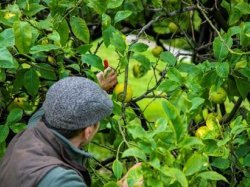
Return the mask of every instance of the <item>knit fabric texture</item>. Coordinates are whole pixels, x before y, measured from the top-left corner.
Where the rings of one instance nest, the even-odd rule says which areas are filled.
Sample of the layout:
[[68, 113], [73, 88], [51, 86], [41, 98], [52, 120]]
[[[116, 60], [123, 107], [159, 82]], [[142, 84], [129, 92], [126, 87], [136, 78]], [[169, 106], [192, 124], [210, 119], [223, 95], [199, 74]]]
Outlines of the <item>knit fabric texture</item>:
[[74, 130], [81, 129], [94, 124], [111, 114], [113, 106], [112, 100], [109, 97], [107, 93], [103, 90], [94, 82], [88, 79], [81, 77], [66, 77], [53, 84], [49, 89], [46, 95], [45, 100], [43, 104], [43, 108], [45, 112], [45, 117], [50, 126], [56, 129]]

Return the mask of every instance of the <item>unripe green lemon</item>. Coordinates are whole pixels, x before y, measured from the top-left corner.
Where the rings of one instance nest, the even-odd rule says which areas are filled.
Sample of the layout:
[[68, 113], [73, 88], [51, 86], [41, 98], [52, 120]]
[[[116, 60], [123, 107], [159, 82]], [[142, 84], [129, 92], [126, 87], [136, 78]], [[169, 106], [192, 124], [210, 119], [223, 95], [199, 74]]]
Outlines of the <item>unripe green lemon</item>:
[[141, 64], [138, 63], [133, 65], [133, 69], [131, 70], [133, 70], [133, 74], [135, 78], [139, 78], [145, 75], [147, 71], [146, 70]]
[[178, 30], [178, 27], [174, 22], [170, 22], [168, 26], [170, 31], [174, 33], [175, 32]]
[[196, 124], [197, 124], [204, 120], [203, 115], [200, 113], [199, 113], [195, 115], [194, 120]]
[[245, 60], [241, 60], [243, 61], [238, 61], [235, 65], [235, 69], [242, 69], [246, 67], [247, 67], [247, 61]]
[[222, 87], [219, 87], [217, 90], [215, 86], [214, 86], [215, 85], [211, 86], [209, 93], [209, 99], [213, 102], [217, 104], [221, 104], [221, 103], [225, 102], [226, 98], [227, 98], [227, 94], [226, 90]]
[[160, 46], [155, 46], [157, 47], [153, 48], [151, 52], [152, 52], [153, 56], [155, 56], [157, 59], [160, 55], [162, 51], [163, 52], [164, 51], [162, 47]]

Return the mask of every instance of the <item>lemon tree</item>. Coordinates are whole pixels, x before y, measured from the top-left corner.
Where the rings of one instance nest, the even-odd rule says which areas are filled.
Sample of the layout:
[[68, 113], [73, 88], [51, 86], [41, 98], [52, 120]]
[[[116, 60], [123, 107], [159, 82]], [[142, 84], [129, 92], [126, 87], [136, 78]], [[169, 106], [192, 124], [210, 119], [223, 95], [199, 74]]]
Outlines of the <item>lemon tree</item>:
[[[95, 154], [98, 161], [90, 160], [88, 164], [92, 170], [93, 186], [113, 186], [124, 176], [126, 171], [137, 162], [141, 162], [141, 169], [130, 173], [127, 177], [128, 186], [137, 185], [138, 176], [146, 186], [249, 186], [250, 149], [249, 132], [250, 114], [249, 110], [250, 90], [250, 66], [249, 55], [250, 41], [249, 2], [245, 0], [196, 1], [190, 0], [179, 1], [147, 0], [138, 1], [130, 0], [66, 0], [62, 1], [44, 0], [17, 0], [15, 1], [2, 1], [0, 7], [0, 156], [4, 154], [7, 146], [15, 134], [25, 129], [29, 118], [41, 106], [48, 88], [56, 81], [68, 76], [83, 76], [96, 81], [95, 73], [104, 70], [103, 60], [108, 59], [111, 65], [117, 72], [119, 83], [111, 94], [114, 104], [113, 114], [101, 122], [100, 131], [93, 143], [89, 145], [89, 150]], [[165, 112], [152, 120], [145, 118], [145, 111], [155, 102], [161, 103], [158, 107]], [[135, 76], [137, 85], [143, 83], [145, 89], [141, 90], [132, 83]], [[102, 53], [103, 48], [110, 49], [110, 53]], [[142, 107], [141, 102], [147, 103]], [[135, 38], [130, 40], [132, 34]], [[97, 45], [93, 44], [98, 39]]]

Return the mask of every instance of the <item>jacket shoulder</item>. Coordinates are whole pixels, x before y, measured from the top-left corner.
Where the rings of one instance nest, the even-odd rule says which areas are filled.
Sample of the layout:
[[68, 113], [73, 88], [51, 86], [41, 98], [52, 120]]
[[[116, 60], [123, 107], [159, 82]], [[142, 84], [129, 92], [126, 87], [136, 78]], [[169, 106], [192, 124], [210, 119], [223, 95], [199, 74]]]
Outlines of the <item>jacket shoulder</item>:
[[56, 167], [49, 171], [41, 180], [38, 184], [37, 187], [53, 187], [57, 186], [64, 187], [73, 187], [71, 186], [78, 187], [87, 187], [85, 183], [81, 177], [77, 174], [77, 172], [71, 169], [67, 169], [62, 167]]

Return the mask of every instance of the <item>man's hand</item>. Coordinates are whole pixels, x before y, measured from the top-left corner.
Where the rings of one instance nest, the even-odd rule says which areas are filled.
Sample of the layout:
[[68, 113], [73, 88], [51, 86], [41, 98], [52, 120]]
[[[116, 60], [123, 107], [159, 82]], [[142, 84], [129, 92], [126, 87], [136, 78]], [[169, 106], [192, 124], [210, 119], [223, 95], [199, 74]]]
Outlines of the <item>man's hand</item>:
[[97, 79], [99, 84], [102, 88], [103, 89], [108, 92], [112, 91], [114, 87], [117, 83], [117, 75], [115, 71], [115, 70], [110, 67], [107, 68], [103, 71], [105, 72], [100, 72], [96, 75], [97, 77]]

